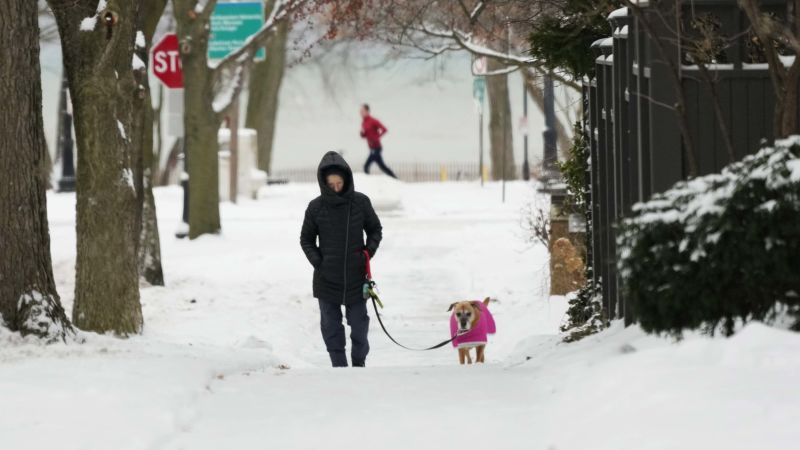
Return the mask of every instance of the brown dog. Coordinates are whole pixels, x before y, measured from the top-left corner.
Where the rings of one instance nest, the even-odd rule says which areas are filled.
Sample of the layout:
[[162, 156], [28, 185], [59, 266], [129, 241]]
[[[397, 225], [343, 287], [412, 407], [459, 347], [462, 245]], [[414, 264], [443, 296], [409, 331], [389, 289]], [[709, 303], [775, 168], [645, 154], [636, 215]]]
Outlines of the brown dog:
[[488, 335], [495, 333], [496, 329], [493, 317], [489, 311], [488, 306], [490, 300], [488, 296], [483, 302], [477, 301], [464, 301], [452, 303], [447, 311], [453, 311], [450, 320], [452, 343], [458, 350], [460, 364], [472, 364], [472, 358], [470, 354], [470, 349], [475, 348], [476, 352], [475, 362], [484, 364], [485, 356], [485, 347], [488, 341]]

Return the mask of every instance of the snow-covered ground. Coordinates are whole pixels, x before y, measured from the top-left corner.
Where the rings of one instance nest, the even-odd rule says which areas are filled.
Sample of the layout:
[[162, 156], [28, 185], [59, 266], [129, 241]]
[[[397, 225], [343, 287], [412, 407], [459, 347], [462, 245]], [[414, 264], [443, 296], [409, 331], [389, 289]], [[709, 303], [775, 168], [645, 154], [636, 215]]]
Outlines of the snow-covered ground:
[[[501, 204], [498, 184], [446, 183], [394, 186], [403, 208], [382, 214], [385, 238], [373, 267], [386, 307], [383, 318], [395, 337], [411, 346], [429, 345], [448, 337], [447, 306], [454, 300], [493, 296], [500, 300], [492, 305], [499, 333], [487, 348], [487, 365], [460, 367], [453, 349], [414, 353], [392, 346], [373, 318], [367, 369], [331, 369], [318, 332], [318, 305], [311, 296], [311, 269], [299, 249], [298, 236], [303, 209], [318, 189], [310, 184], [266, 187], [258, 201], [242, 199], [238, 205], [223, 204], [223, 235], [204, 237], [193, 242], [173, 239], [181, 196], [175, 187], [156, 190], [167, 287], [143, 287], [144, 335], [124, 340], [87, 334], [87, 343], [43, 347], [0, 330], [0, 449], [7, 449], [344, 449], [438, 449], [486, 448], [507, 449], [792, 449], [800, 439], [796, 423], [800, 413], [800, 335], [753, 323], [728, 341], [690, 335], [681, 343], [645, 335], [637, 328], [619, 326], [575, 344], [561, 344], [556, 331], [566, 308], [563, 299], [546, 296], [547, 256], [543, 248], [527, 246], [520, 224], [521, 209], [536, 195], [530, 184], [509, 184], [507, 204]], [[48, 195], [55, 277], [66, 308], [71, 310], [74, 269], [74, 195]]]

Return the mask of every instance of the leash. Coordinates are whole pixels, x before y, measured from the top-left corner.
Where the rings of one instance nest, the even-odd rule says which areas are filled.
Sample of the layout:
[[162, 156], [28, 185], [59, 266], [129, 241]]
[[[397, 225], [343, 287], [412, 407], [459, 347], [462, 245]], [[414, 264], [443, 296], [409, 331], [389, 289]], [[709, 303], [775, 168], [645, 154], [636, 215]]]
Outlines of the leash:
[[365, 295], [367, 295], [371, 298], [375, 314], [382, 329], [386, 336], [395, 344], [405, 349], [412, 351], [427, 351], [437, 349], [451, 343], [456, 339], [457, 335], [447, 340], [430, 347], [424, 348], [413, 348], [403, 345], [393, 338], [382, 321], [381, 316], [378, 310], [378, 303], [383, 309], [383, 305], [379, 298], [375, 289], [375, 283], [372, 279], [369, 254], [367, 250], [363, 250], [366, 260], [366, 274], [367, 280], [364, 286]]

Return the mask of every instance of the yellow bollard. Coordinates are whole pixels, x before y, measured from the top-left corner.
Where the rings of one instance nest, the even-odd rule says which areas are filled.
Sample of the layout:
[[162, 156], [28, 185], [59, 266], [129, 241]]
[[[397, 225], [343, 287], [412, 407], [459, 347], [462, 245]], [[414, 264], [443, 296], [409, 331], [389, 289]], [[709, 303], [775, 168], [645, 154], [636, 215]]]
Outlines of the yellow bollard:
[[488, 181], [489, 177], [488, 167], [484, 166], [483, 169], [482, 178], [484, 182]]
[[444, 165], [440, 165], [440, 181], [443, 182], [447, 181], [448, 177], [447, 170], [445, 166]]

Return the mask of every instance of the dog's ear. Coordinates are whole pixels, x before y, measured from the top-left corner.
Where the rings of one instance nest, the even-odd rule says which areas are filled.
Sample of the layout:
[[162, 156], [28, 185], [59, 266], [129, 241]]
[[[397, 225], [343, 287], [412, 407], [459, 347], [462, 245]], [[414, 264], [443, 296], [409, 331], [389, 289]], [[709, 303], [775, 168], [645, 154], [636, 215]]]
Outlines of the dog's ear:
[[455, 302], [451, 304], [447, 310], [447, 312], [448, 312], [452, 311], [455, 306], [458, 302]]
[[490, 297], [487, 296], [483, 301], [483, 303], [485, 306], [489, 306], [487, 305], [489, 304], [491, 300]]
[[480, 305], [481, 302], [477, 301], [470, 301], [471, 305], [477, 310], [479, 311], [481, 310]]

